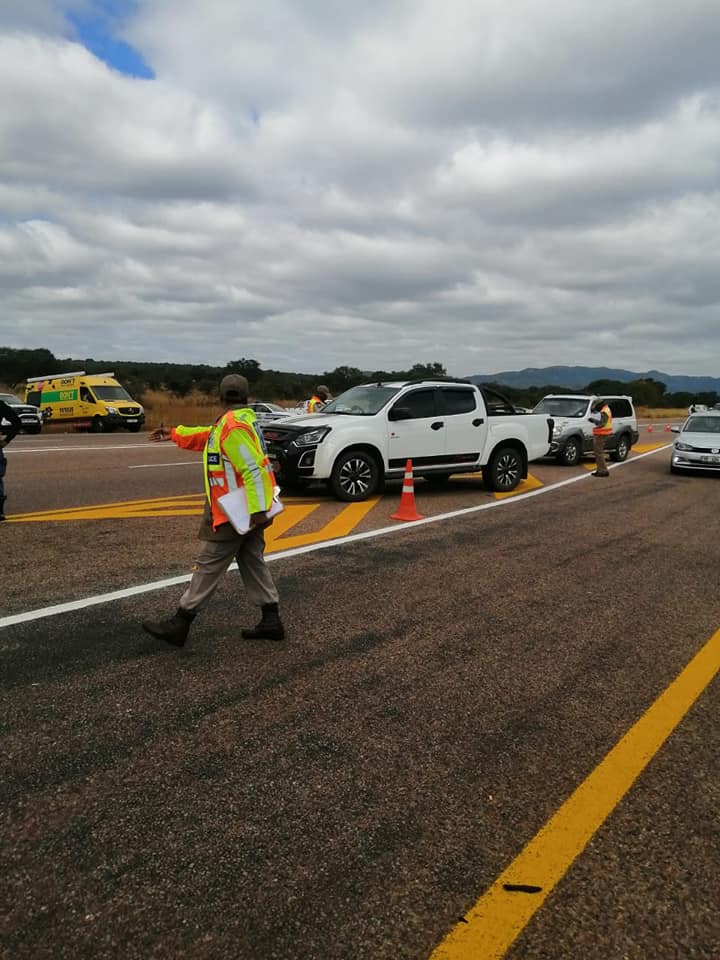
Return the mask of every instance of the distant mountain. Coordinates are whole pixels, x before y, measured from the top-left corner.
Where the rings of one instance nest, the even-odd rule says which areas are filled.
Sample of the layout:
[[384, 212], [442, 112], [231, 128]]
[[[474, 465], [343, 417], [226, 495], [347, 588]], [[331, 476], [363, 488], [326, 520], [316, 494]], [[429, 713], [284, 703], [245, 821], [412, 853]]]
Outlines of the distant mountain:
[[714, 391], [720, 394], [720, 378], [693, 376], [675, 376], [655, 370], [639, 373], [617, 368], [572, 366], [552, 366], [543, 368], [528, 368], [518, 371], [505, 371], [492, 374], [476, 374], [467, 378], [477, 383], [492, 382], [516, 388], [538, 387], [550, 385], [572, 389], [579, 389], [596, 380], [604, 379], [626, 382], [643, 379], [651, 379], [665, 383], [668, 393], [682, 392], [697, 393]]

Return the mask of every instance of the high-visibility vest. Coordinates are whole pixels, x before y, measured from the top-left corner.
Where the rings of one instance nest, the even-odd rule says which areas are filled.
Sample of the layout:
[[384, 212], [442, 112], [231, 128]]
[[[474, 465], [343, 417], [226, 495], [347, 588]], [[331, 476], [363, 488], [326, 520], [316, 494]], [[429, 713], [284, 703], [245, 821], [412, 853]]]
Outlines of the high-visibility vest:
[[606, 403], [601, 409], [600, 413], [605, 413], [607, 417], [606, 425], [598, 425], [593, 428], [593, 435], [603, 436], [606, 435], [610, 435], [612, 431], [613, 420], [611, 411], [608, 405]]
[[244, 487], [250, 514], [267, 511], [272, 502], [275, 480], [264, 445], [264, 439], [255, 424], [256, 417], [253, 411], [248, 408], [227, 411], [211, 426], [192, 427], [179, 425], [171, 431], [171, 439], [180, 447], [203, 452], [206, 495], [211, 508], [214, 530], [229, 520], [217, 502], [220, 497], [240, 487]]
[[307, 403], [306, 408], [308, 413], [315, 413], [318, 405], [324, 406], [324, 402], [318, 395], [313, 395]]

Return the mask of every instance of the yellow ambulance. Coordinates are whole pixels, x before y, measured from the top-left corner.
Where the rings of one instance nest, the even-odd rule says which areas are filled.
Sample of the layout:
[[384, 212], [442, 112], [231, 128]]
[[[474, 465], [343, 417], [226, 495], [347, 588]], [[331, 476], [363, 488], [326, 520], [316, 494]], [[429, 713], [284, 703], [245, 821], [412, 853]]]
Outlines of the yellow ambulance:
[[25, 386], [25, 402], [40, 407], [45, 423], [61, 423], [98, 432], [109, 431], [116, 428], [124, 428], [132, 432], [140, 431], [146, 417], [143, 407], [135, 401], [115, 378], [114, 373], [90, 374], [80, 371], [29, 378]]

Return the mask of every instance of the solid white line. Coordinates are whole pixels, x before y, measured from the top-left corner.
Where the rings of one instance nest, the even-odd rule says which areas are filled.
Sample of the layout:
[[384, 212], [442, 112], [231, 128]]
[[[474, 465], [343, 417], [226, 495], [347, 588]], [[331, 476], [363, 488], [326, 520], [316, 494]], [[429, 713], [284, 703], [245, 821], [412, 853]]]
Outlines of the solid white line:
[[[508, 505], [536, 497], [589, 478], [592, 474], [585, 472], [554, 484], [537, 488], [516, 496], [456, 510], [400, 525], [391, 526], [276, 552], [266, 556], [266, 562], [273, 562], [343, 545], [406, 531], [415, 528]], [[14, 615], [0, 619], [0, 629], [11, 626], [58, 615], [186, 583], [191, 579], [192, 573], [172, 578], [139, 585], [107, 593]], [[609, 464], [609, 469], [619, 468], [669, 448], [670, 444], [636, 455], [630, 460], [620, 463]]]
[[[6, 453], [16, 454], [29, 453], [64, 452], [111, 450], [139, 449], [143, 448], [146, 449], [143, 444], [137, 443], [135, 444], [92, 446], [51, 447], [24, 449], [13, 448], [9, 445], [5, 450]], [[158, 443], [157, 448], [161, 447]]]
[[148, 464], [134, 465], [129, 465], [127, 469], [136, 469], [147, 468], [164, 467], [184, 465], [196, 465], [202, 462], [201, 460], [195, 460], [191, 461], [181, 461], [174, 463]]

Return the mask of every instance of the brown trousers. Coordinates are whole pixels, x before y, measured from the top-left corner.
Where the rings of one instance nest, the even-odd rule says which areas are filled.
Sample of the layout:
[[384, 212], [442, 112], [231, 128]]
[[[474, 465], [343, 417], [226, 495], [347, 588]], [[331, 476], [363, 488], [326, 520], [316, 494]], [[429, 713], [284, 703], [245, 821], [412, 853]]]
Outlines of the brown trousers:
[[596, 471], [601, 474], [609, 473], [604, 453], [604, 447], [607, 436], [594, 434], [593, 437], [593, 452], [595, 457], [596, 467]]
[[264, 557], [265, 542], [263, 529], [254, 529], [244, 535], [230, 535], [224, 530], [226, 539], [201, 540], [198, 553], [194, 561], [192, 578], [180, 601], [180, 605], [183, 609], [197, 611], [205, 605], [217, 588], [219, 582], [234, 558], [237, 563], [249, 600], [257, 606], [278, 602], [278, 593]]

